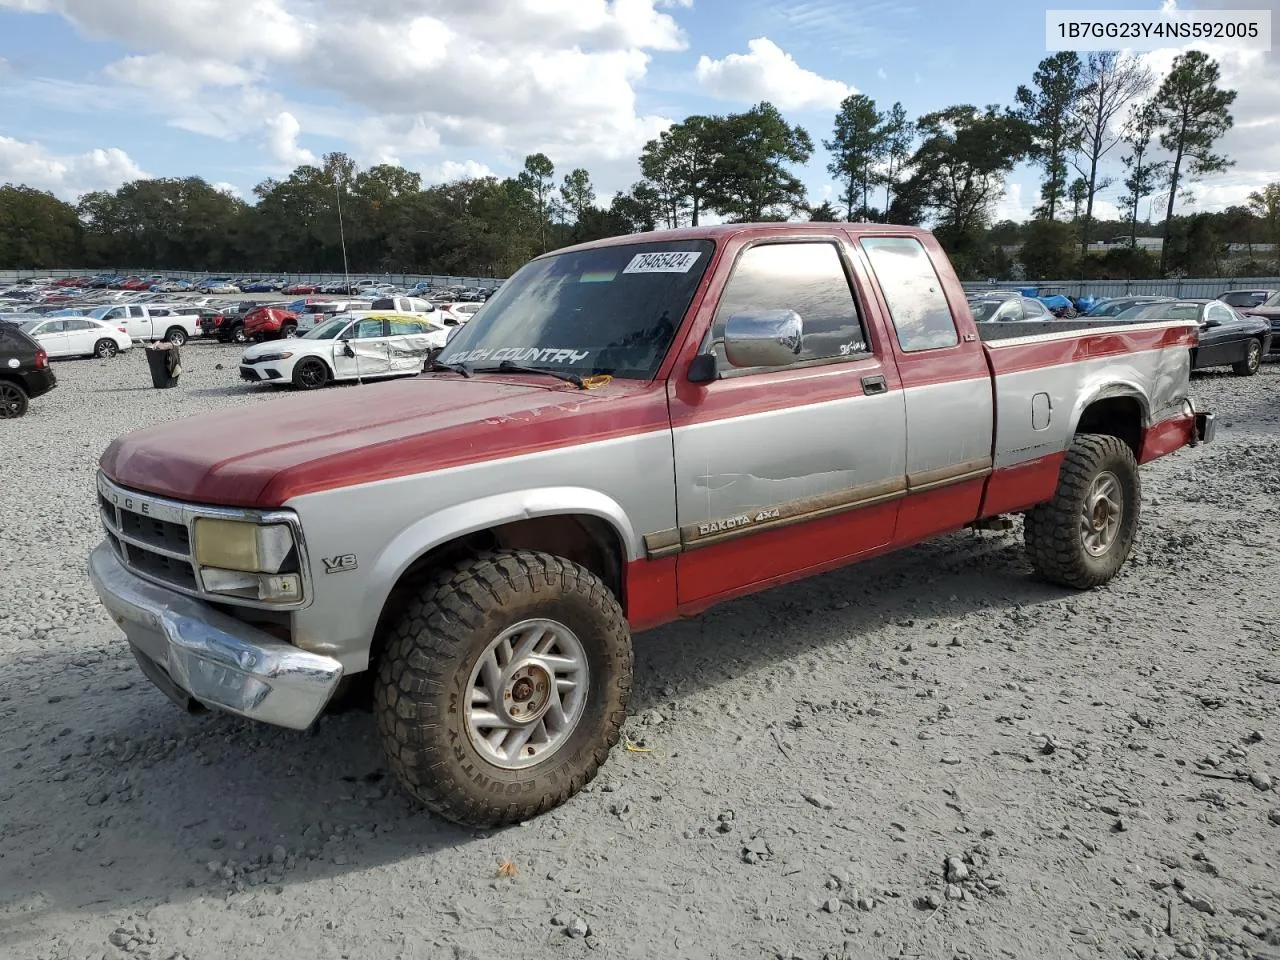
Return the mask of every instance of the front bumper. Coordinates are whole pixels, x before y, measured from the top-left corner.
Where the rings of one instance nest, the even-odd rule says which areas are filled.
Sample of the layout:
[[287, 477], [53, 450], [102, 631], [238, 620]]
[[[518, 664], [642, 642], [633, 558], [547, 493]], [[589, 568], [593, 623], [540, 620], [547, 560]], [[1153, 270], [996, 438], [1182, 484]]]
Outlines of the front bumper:
[[124, 632], [145, 674], [170, 697], [187, 706], [192, 698], [203, 705], [255, 720], [294, 729], [307, 729], [323, 711], [342, 677], [342, 665], [335, 659], [303, 651], [204, 603], [141, 579], [123, 567], [108, 544], [100, 544], [90, 556], [90, 579], [105, 608]]
[[282, 372], [278, 368], [264, 366], [260, 367], [248, 364], [243, 364], [239, 367], [241, 379], [251, 382], [272, 382], [284, 380]]

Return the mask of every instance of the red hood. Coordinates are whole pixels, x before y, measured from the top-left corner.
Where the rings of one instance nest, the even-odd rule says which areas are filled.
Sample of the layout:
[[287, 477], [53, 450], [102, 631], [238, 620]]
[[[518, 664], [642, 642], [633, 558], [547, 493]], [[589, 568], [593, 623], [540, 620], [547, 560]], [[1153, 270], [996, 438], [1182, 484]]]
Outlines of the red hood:
[[619, 380], [585, 392], [567, 384], [532, 384], [520, 378], [475, 377], [465, 380], [449, 373], [375, 385], [289, 396], [258, 406], [196, 416], [123, 435], [109, 446], [99, 462], [106, 475], [121, 485], [177, 499], [219, 505], [273, 507], [306, 493], [652, 430], [669, 424], [663, 386]]

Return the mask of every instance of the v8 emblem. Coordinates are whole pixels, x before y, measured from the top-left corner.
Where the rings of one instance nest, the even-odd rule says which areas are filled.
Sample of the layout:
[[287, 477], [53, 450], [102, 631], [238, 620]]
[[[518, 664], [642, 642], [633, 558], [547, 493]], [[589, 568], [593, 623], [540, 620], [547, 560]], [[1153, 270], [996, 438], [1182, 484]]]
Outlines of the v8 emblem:
[[357, 569], [357, 559], [355, 554], [347, 554], [328, 558], [322, 558], [326, 574], [332, 574], [349, 571]]

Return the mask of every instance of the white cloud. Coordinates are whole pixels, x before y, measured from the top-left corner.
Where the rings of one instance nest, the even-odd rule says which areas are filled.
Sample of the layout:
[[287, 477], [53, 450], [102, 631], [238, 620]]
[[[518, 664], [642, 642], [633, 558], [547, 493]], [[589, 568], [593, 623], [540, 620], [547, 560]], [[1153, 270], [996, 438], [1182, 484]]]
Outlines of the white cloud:
[[670, 124], [671, 119], [637, 111], [636, 88], [648, 71], [651, 52], [684, 50], [688, 41], [676, 18], [691, 0], [2, 0], [0, 8], [57, 13], [87, 37], [114, 41], [130, 54], [105, 68], [104, 100], [116, 91], [135, 106], [114, 108], [132, 114], [140, 109], [180, 129], [229, 140], [257, 141], [276, 163], [304, 157], [286, 113], [312, 136], [331, 138], [361, 162], [442, 163], [449, 154], [471, 156], [483, 151], [494, 164], [517, 166], [528, 152], [543, 151], [559, 165], [633, 163], [642, 144]]
[[86, 192], [116, 188], [123, 183], [148, 176], [124, 151], [117, 148], [102, 148], [71, 156], [52, 154], [42, 144], [0, 136], [0, 183], [24, 184], [34, 188], [51, 192], [63, 199], [73, 201]]
[[1023, 198], [1023, 184], [1015, 182], [1006, 183], [1005, 192], [994, 206], [991, 219], [992, 223], [1006, 220], [1023, 221], [1029, 218], [1031, 214], [1030, 204], [1026, 203]]
[[304, 164], [315, 164], [316, 158], [312, 152], [298, 145], [297, 138], [301, 130], [298, 120], [289, 112], [283, 111], [265, 123], [265, 138], [268, 149], [273, 158], [282, 164], [291, 167]]
[[243, 194], [240, 188], [230, 182], [220, 181], [210, 185], [219, 192], [227, 194], [238, 199], [243, 199]]
[[888, 76], [886, 72], [883, 67], [877, 69], [877, 75], [879, 79], [883, 80], [887, 80]]
[[765, 36], [748, 41], [748, 54], [730, 54], [722, 59], [714, 60], [704, 55], [699, 60], [695, 69], [696, 80], [706, 93], [721, 99], [751, 103], [766, 99], [782, 110], [835, 109], [845, 97], [857, 92], [853, 87], [803, 68], [787, 53]]
[[447, 160], [440, 164], [423, 170], [422, 174], [424, 182], [430, 184], [447, 183], [462, 179], [477, 179], [495, 175], [493, 171], [484, 163], [473, 160], [459, 161]]

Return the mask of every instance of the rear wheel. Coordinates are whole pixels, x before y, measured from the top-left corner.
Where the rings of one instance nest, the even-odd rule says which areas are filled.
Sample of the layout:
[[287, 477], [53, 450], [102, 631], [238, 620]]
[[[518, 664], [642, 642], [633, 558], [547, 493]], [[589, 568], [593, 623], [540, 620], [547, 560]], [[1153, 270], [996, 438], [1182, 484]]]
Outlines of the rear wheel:
[[294, 368], [292, 376], [292, 381], [296, 388], [307, 390], [317, 389], [326, 385], [330, 379], [330, 374], [327, 366], [322, 360], [315, 358], [308, 358], [300, 361]]
[[173, 327], [168, 330], [165, 336], [165, 340], [177, 346], [181, 346], [185, 344], [188, 338], [185, 330], [180, 327]]
[[1062, 465], [1054, 498], [1026, 513], [1024, 534], [1028, 555], [1037, 572], [1052, 582], [1079, 589], [1095, 587], [1112, 580], [1128, 557], [1136, 535], [1141, 505], [1140, 478], [1132, 450], [1119, 438], [1094, 434], [1077, 435]]
[[431, 811], [459, 823], [487, 827], [522, 821], [562, 804], [592, 779], [619, 738], [631, 694], [632, 656], [630, 637], [620, 605], [604, 583], [588, 570], [561, 557], [529, 551], [497, 551], [468, 560], [442, 572], [405, 611], [376, 667], [375, 712], [388, 764], [406, 788]]
[[229, 336], [232, 343], [239, 344], [244, 344], [249, 340], [244, 330], [243, 324], [237, 324], [232, 327]]
[[295, 336], [297, 327], [296, 324], [286, 323], [281, 327], [281, 334], [282, 338], [291, 338]]
[[1244, 359], [1232, 365], [1233, 374], [1240, 376], [1251, 376], [1257, 374], [1261, 368], [1263, 353], [1261, 340], [1252, 339], [1247, 342]]
[[94, 356], [104, 359], [114, 357], [119, 351], [119, 345], [113, 340], [108, 338], [104, 338], [95, 343]]
[[28, 397], [24, 389], [17, 384], [9, 381], [0, 381], [0, 418], [7, 419], [21, 418], [28, 410]]

